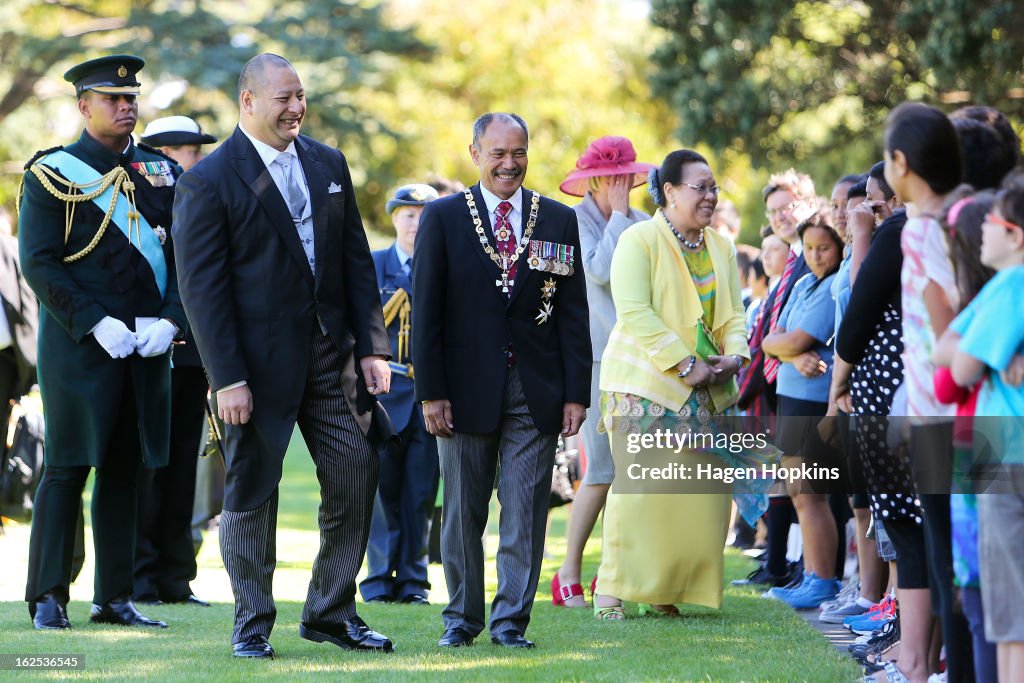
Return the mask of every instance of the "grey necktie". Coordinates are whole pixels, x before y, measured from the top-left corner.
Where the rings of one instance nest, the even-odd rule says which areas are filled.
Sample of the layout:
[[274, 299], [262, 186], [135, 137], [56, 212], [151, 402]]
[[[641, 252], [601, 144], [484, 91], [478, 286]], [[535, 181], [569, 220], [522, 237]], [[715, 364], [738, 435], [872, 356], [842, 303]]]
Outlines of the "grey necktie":
[[285, 185], [283, 195], [295, 223], [301, 223], [305, 210], [307, 201], [298, 175], [295, 171], [292, 154], [282, 153], [275, 160], [284, 171]]

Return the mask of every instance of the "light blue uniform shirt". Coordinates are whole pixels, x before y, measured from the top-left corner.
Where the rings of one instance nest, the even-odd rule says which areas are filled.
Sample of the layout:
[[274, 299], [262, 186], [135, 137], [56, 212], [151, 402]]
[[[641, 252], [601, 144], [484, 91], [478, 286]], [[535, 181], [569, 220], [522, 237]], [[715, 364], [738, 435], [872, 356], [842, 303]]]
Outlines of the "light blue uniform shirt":
[[812, 273], [808, 273], [797, 282], [780, 316], [778, 325], [789, 332], [799, 329], [815, 339], [816, 343], [811, 349], [828, 365], [828, 372], [812, 379], [803, 376], [792, 363], [783, 363], [780, 367], [777, 379], [777, 391], [779, 395], [808, 401], [827, 402], [831, 379], [834, 352], [832, 344], [835, 320], [835, 304], [831, 289], [836, 273], [819, 280]]
[[833, 337], [837, 336], [841, 322], [849, 303], [851, 295], [850, 268], [852, 255], [852, 250], [845, 256], [840, 265], [839, 271], [836, 273], [831, 285], [831, 291], [835, 304], [835, 320], [834, 324]]

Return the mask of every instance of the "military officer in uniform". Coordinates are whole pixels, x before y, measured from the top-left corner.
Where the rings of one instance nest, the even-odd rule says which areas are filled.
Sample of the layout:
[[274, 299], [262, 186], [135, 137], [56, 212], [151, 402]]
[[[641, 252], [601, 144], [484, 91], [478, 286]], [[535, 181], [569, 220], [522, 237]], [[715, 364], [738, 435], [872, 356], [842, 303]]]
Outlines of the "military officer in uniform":
[[[139, 497], [133, 601], [141, 604], [180, 603], [205, 606], [210, 605], [193, 594], [189, 583], [197, 576], [197, 564], [192, 538], [191, 523], [196, 487], [198, 454], [206, 425], [206, 406], [208, 383], [194, 339], [187, 333], [184, 342], [174, 347], [171, 377], [171, 435], [168, 466], [157, 469], [141, 468], [139, 476]], [[143, 150], [149, 145], [179, 162], [182, 169], [186, 172], [202, 158], [202, 145], [216, 142], [217, 138], [202, 132], [196, 121], [184, 116], [171, 116], [154, 120], [148, 124], [140, 140]]]
[[425, 183], [400, 186], [386, 205], [396, 231], [397, 239], [389, 248], [372, 252], [393, 359], [390, 363], [392, 378], [390, 393], [379, 397], [400, 437], [398, 442], [389, 442], [380, 451], [380, 474], [367, 551], [367, 576], [360, 584], [360, 591], [365, 602], [399, 602], [407, 604], [428, 604], [427, 556], [430, 520], [437, 492], [439, 469], [436, 439], [426, 431], [421, 408], [415, 399], [413, 370], [410, 345], [411, 333], [412, 262], [416, 232], [424, 205], [438, 198], [438, 192]]
[[19, 238], [23, 274], [40, 301], [38, 376], [46, 419], [46, 470], [35, 497], [26, 598], [36, 629], [66, 629], [74, 533], [83, 488], [91, 468], [95, 468], [92, 515], [96, 568], [91, 621], [100, 623], [162, 627], [167, 624], [142, 616], [132, 602], [137, 477], [140, 466], [157, 467], [167, 464], [170, 423], [170, 347], [185, 331], [186, 321], [178, 293], [170, 234], [172, 201], [179, 168], [165, 156], [137, 147], [131, 136], [137, 122], [140, 85], [135, 76], [145, 63], [139, 57], [119, 55], [94, 59], [70, 69], [63, 78], [74, 84], [86, 129], [75, 144], [38, 153], [27, 166], [20, 205]]

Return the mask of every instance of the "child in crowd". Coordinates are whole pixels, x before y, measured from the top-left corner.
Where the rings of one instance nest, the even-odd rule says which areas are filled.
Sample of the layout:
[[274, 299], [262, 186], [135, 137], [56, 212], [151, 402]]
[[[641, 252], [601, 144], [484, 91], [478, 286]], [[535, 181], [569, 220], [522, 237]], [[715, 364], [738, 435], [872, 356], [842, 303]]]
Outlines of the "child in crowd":
[[1024, 681], [1024, 612], [1021, 608], [1021, 597], [1024, 593], [1024, 512], [1024, 442], [1019, 417], [1024, 415], [1024, 389], [1020, 388], [1021, 364], [1019, 353], [1024, 343], [1024, 229], [1024, 184], [1018, 175], [998, 194], [992, 211], [986, 215], [982, 228], [981, 262], [997, 273], [951, 324], [949, 336], [943, 345], [958, 342], [950, 364], [953, 378], [959, 386], [967, 388], [982, 380], [975, 413], [984, 420], [975, 428], [987, 437], [1002, 465], [995, 468], [990, 489], [978, 497], [980, 574], [986, 636], [997, 643], [998, 681]]
[[[969, 388], [959, 387], [954, 381], [949, 367], [960, 337], [949, 327], [932, 355], [937, 366], [934, 382], [936, 396], [942, 403], [957, 405], [957, 416], [954, 425], [954, 493], [951, 497], [952, 541], [954, 580], [960, 591], [961, 603], [971, 631], [974, 668], [977, 681], [996, 681], [996, 650], [994, 644], [986, 639], [984, 632], [984, 616], [981, 596], [977, 530], [978, 521], [977, 498], [972, 489], [971, 480], [976, 473], [972, 467], [973, 429], [977, 399], [984, 382], [979, 381]], [[969, 186], [963, 186], [950, 195], [945, 213], [951, 257], [961, 298], [967, 304], [995, 273], [981, 262], [981, 230], [986, 215], [994, 205], [995, 195], [991, 192], [974, 193]]]

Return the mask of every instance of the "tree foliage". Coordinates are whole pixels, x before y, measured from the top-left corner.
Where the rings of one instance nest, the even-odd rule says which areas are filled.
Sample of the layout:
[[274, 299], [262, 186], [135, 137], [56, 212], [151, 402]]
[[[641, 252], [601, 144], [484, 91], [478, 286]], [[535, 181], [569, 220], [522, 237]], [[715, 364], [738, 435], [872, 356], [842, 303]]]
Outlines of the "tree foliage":
[[683, 139], [698, 138], [718, 150], [731, 149], [748, 153], [756, 167], [798, 162], [834, 179], [840, 173], [863, 168], [864, 159], [877, 158], [878, 132], [887, 112], [902, 100], [922, 100], [946, 106], [969, 102], [995, 106], [1018, 118], [1024, 111], [1024, 92], [1019, 88], [1024, 70], [1024, 35], [1013, 0], [923, 0], [919, 2], [843, 0], [652, 0], [651, 22], [667, 31], [667, 40], [652, 52], [658, 70], [652, 81], [653, 91], [686, 115], [680, 116], [679, 133]]

